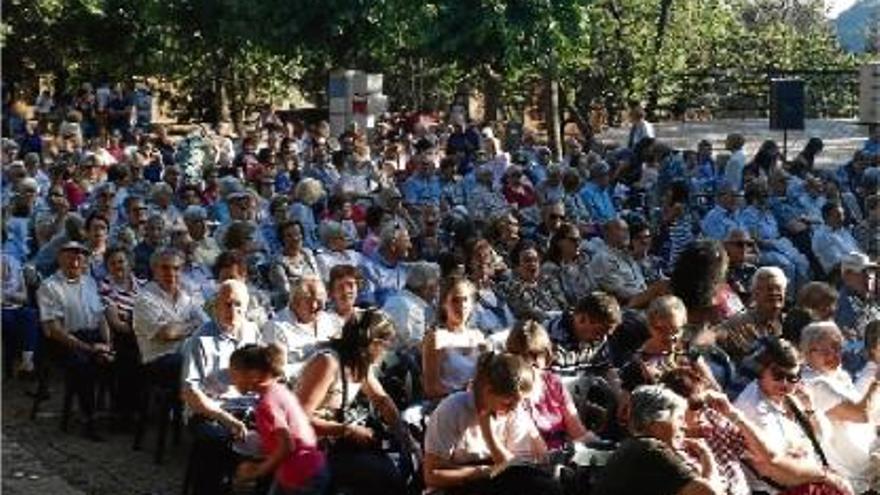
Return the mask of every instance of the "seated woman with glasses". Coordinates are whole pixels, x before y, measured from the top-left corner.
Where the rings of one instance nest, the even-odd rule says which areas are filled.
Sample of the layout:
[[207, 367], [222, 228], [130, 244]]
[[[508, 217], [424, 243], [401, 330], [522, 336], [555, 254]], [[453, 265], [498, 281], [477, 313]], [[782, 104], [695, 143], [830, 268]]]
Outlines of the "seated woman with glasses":
[[444, 399], [430, 417], [425, 439], [424, 477], [428, 490], [435, 493], [441, 491], [447, 494], [493, 494], [510, 493], [561, 494], [561, 489], [551, 475], [530, 466], [513, 466], [517, 462], [526, 463], [540, 460], [547, 449], [522, 403], [532, 390], [533, 374], [528, 365], [518, 356], [488, 352], [480, 357], [473, 385], [467, 390], [457, 392]]
[[306, 363], [299, 376], [296, 393], [318, 436], [326, 446], [326, 453], [335, 486], [355, 495], [403, 495], [406, 491], [404, 477], [389, 457], [381, 449], [379, 432], [365, 425], [354, 403], [359, 393], [363, 393], [404, 448], [416, 451], [415, 443], [403, 427], [398, 409], [377, 378], [374, 369], [395, 341], [395, 331], [392, 323], [382, 311], [371, 309], [356, 314], [343, 326], [341, 338], [331, 340], [326, 350], [317, 353]]
[[871, 405], [880, 395], [880, 382], [876, 375], [870, 380], [863, 393], [858, 391], [848, 373], [841, 367], [843, 336], [834, 322], [824, 321], [806, 325], [801, 334], [801, 350], [806, 362], [803, 372], [804, 384], [811, 394], [817, 414], [821, 414], [829, 420], [829, 430], [824, 437], [823, 447], [831, 465], [849, 479], [857, 493], [867, 491], [870, 481], [870, 447], [877, 435], [877, 422], [870, 419]]
[[675, 296], [662, 296], [652, 302], [647, 311], [647, 318], [649, 337], [633, 355], [631, 359], [622, 366], [620, 372], [623, 388], [630, 391], [640, 385], [657, 383], [662, 374], [682, 366], [690, 368], [702, 376], [709, 383], [715, 383], [710, 369], [701, 356], [691, 360], [688, 353], [688, 343], [683, 340], [683, 328], [687, 322], [687, 309], [681, 299]]
[[585, 427], [579, 416], [578, 411], [571, 396], [559, 377], [547, 368], [553, 357], [553, 347], [548, 334], [542, 325], [532, 320], [519, 322], [511, 331], [506, 342], [506, 348], [509, 353], [520, 356], [527, 364], [531, 365], [534, 374], [532, 391], [525, 400], [526, 408], [548, 448], [553, 449], [561, 448], [569, 441], [591, 441], [598, 438]]
[[800, 383], [800, 357], [796, 349], [787, 341], [773, 337], [764, 337], [754, 357], [758, 370], [758, 378], [751, 382], [733, 403], [747, 418], [758, 427], [764, 442], [778, 455], [773, 465], [754, 465], [754, 471], [748, 470], [749, 484], [753, 492], [779, 493], [787, 488], [810, 485], [817, 491], [809, 493], [840, 494], [852, 493], [847, 481], [829, 468], [825, 455], [818, 442], [821, 437], [820, 423], [816, 415], [811, 398]]
[[563, 223], [551, 237], [548, 251], [541, 269], [542, 274], [550, 284], [548, 290], [561, 297], [570, 305], [576, 304], [577, 300], [584, 294], [590, 291], [595, 285], [590, 277], [588, 268], [589, 258], [580, 251], [581, 236], [577, 227], [569, 223]]

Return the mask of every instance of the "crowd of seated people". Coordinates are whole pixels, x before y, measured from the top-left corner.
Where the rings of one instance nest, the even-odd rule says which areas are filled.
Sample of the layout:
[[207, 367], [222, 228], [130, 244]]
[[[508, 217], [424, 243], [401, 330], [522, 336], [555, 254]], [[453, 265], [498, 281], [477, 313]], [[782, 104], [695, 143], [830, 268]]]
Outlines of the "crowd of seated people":
[[[82, 130], [75, 110], [56, 131], [35, 127], [2, 140], [3, 206], [2, 250], [4, 374], [11, 376], [57, 367], [77, 399], [77, 417], [87, 438], [100, 442], [107, 433], [98, 410], [98, 389], [110, 384], [112, 418], [124, 425], [147, 409], [150, 388], [159, 387], [180, 398], [193, 443], [190, 489], [200, 495], [229, 493], [252, 481], [276, 494], [544, 493], [655, 494], [865, 494], [880, 491], [880, 264], [880, 126], [870, 126], [868, 139], [845, 163], [819, 168], [820, 139], [813, 139], [789, 162], [773, 141], [732, 134], [718, 153], [705, 141], [695, 150], [674, 150], [661, 141], [637, 105], [631, 110], [632, 132], [626, 146], [570, 136], [558, 161], [531, 131], [505, 150], [498, 123], [393, 120], [369, 131], [353, 125], [334, 136], [326, 122], [285, 121], [271, 111], [237, 136], [227, 126], [203, 127], [176, 141], [161, 126]], [[261, 447], [243, 457], [240, 446], [256, 438]]]

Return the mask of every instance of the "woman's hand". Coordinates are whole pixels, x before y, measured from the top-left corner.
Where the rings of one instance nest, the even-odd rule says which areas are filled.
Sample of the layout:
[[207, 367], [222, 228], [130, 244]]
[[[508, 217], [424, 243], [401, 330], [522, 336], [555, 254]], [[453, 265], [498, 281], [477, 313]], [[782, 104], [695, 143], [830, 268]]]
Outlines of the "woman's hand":
[[260, 477], [259, 468], [259, 464], [255, 462], [249, 461], [244, 461], [237, 467], [235, 476], [236, 480], [249, 480], [254, 479]]
[[374, 444], [376, 440], [373, 430], [367, 427], [359, 425], [345, 425], [343, 437], [351, 440], [358, 445], [366, 446]]

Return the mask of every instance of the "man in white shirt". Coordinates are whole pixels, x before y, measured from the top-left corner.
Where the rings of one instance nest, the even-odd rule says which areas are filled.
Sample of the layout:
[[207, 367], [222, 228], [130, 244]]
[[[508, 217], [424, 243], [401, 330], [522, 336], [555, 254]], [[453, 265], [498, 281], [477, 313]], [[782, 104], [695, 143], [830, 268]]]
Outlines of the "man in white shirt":
[[395, 325], [400, 346], [406, 348], [420, 345], [425, 332], [433, 323], [432, 306], [437, 296], [439, 277], [439, 270], [435, 264], [426, 262], [419, 262], [411, 264], [407, 277], [405, 288], [387, 299], [382, 309], [387, 313]]
[[812, 237], [812, 250], [822, 267], [825, 274], [831, 274], [846, 255], [853, 252], [860, 253], [861, 250], [850, 229], [844, 225], [844, 212], [842, 206], [838, 203], [826, 203], [822, 208], [825, 224], [817, 227]]
[[[87, 248], [75, 241], [68, 241], [61, 246], [58, 253], [59, 269], [42, 283], [37, 293], [40, 310], [40, 320], [48, 337], [66, 349], [66, 379], [78, 397], [81, 413], [85, 416], [84, 435], [95, 442], [101, 440], [95, 429], [93, 418], [95, 403], [95, 384], [100, 368], [111, 362], [113, 357], [110, 345], [109, 327], [104, 314], [104, 307], [95, 282], [91, 276], [85, 274]], [[66, 417], [61, 428], [66, 429]]]
[[150, 382], [176, 389], [179, 385], [180, 370], [182, 359], [179, 348], [181, 342], [208, 320], [199, 303], [200, 299], [184, 290], [181, 285], [181, 271], [184, 261], [183, 256], [177, 249], [167, 247], [156, 250], [150, 261], [154, 279], [140, 291], [135, 301], [133, 313], [133, 329], [138, 341], [146, 376]]
[[740, 134], [734, 133], [727, 136], [725, 145], [727, 150], [732, 153], [725, 166], [724, 171], [724, 182], [739, 190], [743, 187], [743, 173], [746, 162], [746, 156], [743, 149], [745, 142], [744, 137]]

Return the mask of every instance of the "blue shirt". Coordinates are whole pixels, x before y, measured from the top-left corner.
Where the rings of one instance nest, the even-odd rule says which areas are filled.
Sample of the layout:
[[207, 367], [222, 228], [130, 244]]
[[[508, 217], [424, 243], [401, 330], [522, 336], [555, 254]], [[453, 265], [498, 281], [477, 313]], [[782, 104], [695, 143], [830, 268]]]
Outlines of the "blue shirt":
[[706, 214], [701, 223], [701, 228], [704, 235], [715, 240], [723, 241], [731, 230], [735, 228], [741, 228], [742, 226], [736, 217], [736, 213], [729, 211], [720, 205], [716, 205]]
[[580, 192], [581, 197], [589, 210], [593, 220], [603, 223], [615, 217], [616, 211], [608, 188], [601, 188], [594, 182], [588, 181]]
[[248, 344], [257, 344], [260, 340], [256, 325], [249, 323], [244, 324], [238, 336], [223, 332], [217, 322], [211, 321], [204, 325], [192, 336], [187, 340], [182, 350], [183, 359], [182, 376], [183, 388], [189, 390], [198, 390], [213, 398], [218, 398], [229, 391], [232, 385], [229, 373], [229, 359], [234, 351]]
[[407, 203], [413, 205], [418, 205], [435, 204], [439, 203], [441, 192], [440, 181], [436, 175], [425, 177], [419, 174], [417, 174], [408, 178], [403, 185], [403, 194]]
[[753, 205], [747, 207], [740, 212], [738, 216], [738, 220], [743, 227], [748, 230], [755, 239], [765, 241], [774, 240], [780, 237], [778, 225], [774, 216], [769, 210], [760, 209]]

